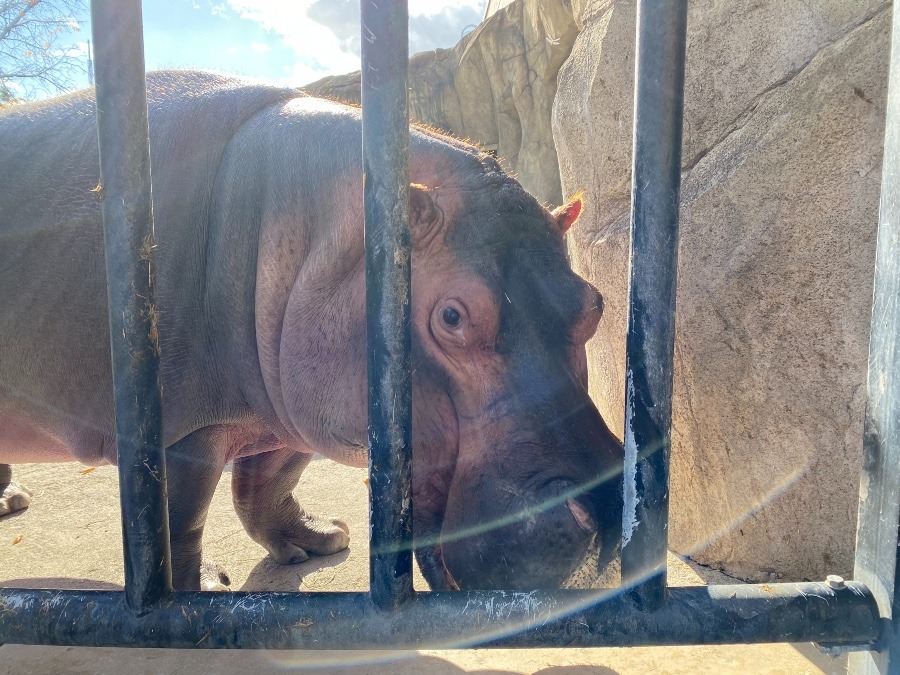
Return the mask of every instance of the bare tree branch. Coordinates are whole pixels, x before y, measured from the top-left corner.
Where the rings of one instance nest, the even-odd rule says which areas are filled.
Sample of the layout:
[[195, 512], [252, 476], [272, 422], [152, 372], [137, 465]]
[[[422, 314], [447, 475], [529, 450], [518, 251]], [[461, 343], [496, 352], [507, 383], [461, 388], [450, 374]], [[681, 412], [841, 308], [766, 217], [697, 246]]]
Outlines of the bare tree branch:
[[80, 23], [88, 14], [88, 0], [0, 0], [0, 105], [22, 98], [28, 98], [63, 91], [85, 83], [86, 61], [83, 46], [89, 36], [79, 36]]

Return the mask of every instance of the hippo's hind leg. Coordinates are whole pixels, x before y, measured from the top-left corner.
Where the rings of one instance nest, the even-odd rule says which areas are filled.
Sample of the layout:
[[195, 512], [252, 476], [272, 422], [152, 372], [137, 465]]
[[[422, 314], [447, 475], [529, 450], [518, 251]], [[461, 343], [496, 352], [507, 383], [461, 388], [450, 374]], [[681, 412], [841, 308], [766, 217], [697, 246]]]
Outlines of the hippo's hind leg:
[[0, 517], [19, 511], [26, 509], [30, 504], [32, 493], [28, 488], [12, 480], [12, 469], [10, 465], [6, 464], [0, 464]]
[[228, 432], [222, 427], [211, 426], [194, 432], [166, 449], [166, 461], [169, 507], [170, 538], [172, 553], [173, 586], [175, 590], [227, 590], [230, 581], [223, 568], [202, 558], [202, 536], [209, 506], [224, 467]]
[[248, 534], [266, 549], [279, 564], [301, 563], [311, 555], [329, 555], [345, 549], [349, 544], [349, 528], [342, 520], [314, 516], [304, 511], [292, 494], [303, 472], [313, 455], [289, 449], [279, 449], [234, 460], [232, 479], [232, 491], [234, 506]]

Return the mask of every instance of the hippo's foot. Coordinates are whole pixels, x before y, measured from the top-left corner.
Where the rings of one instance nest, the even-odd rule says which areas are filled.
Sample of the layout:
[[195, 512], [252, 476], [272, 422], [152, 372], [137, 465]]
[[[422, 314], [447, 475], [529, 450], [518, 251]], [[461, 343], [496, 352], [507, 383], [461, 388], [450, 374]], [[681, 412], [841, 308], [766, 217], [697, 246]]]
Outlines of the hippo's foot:
[[292, 516], [290, 524], [283, 524], [268, 533], [267, 541], [259, 541], [279, 564], [295, 564], [305, 561], [312, 555], [322, 556], [334, 554], [349, 547], [349, 528], [345, 522], [336, 518], [321, 517], [309, 514], [297, 505], [297, 512]]
[[28, 508], [33, 494], [28, 488], [14, 481], [4, 483], [0, 483], [0, 517]]
[[230, 590], [231, 579], [224, 567], [208, 559], [204, 558], [201, 563], [200, 568], [200, 589], [204, 591], [226, 591]]
[[347, 548], [349, 544], [349, 529], [346, 523], [339, 519], [315, 516], [304, 511], [292, 497], [272, 512], [265, 514], [255, 514], [254, 523], [251, 534], [256, 541], [262, 545], [279, 564], [295, 564], [305, 561], [312, 555], [324, 556], [336, 553]]

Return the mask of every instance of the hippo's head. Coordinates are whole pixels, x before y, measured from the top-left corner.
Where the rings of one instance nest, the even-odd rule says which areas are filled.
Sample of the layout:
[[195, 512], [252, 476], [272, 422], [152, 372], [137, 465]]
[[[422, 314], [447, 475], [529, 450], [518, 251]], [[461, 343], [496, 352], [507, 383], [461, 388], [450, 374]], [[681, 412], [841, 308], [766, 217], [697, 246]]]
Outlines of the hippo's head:
[[[602, 558], [613, 556], [621, 532], [623, 451], [588, 396], [585, 342], [593, 335], [603, 310], [599, 293], [573, 272], [567, 260], [564, 236], [582, 208], [578, 199], [552, 213], [540, 205], [485, 152], [420, 127], [410, 136], [410, 218], [412, 249], [413, 461], [413, 530], [417, 561], [432, 589], [463, 588], [529, 589], [558, 586], [581, 564], [598, 535]], [[359, 148], [358, 111], [309, 98], [290, 103], [297, 116], [279, 113], [278, 130], [291, 121], [300, 129], [295, 146], [283, 141], [269, 147], [268, 153], [287, 152], [304, 160], [281, 162], [268, 180], [280, 180], [263, 220], [256, 287], [256, 335], [261, 369], [272, 414], [298, 447], [316, 450], [341, 461], [365, 465], [367, 458], [366, 395], [366, 332], [362, 186], [355, 148]], [[344, 141], [325, 144], [308, 142], [327, 134]], [[308, 131], [312, 123], [321, 124], [321, 133]]]
[[436, 170], [432, 161], [413, 162], [413, 176], [424, 184], [411, 186], [410, 215], [413, 237], [413, 331], [415, 374], [414, 455], [414, 515], [418, 559], [432, 587], [519, 589], [557, 587], [581, 564], [594, 538], [599, 536], [602, 559], [614, 553], [621, 532], [623, 451], [587, 394], [586, 341], [594, 334], [604, 306], [599, 292], [572, 271], [566, 256], [564, 235], [582, 210], [580, 198], [551, 213], [536, 202], [486, 154], [467, 155], [468, 167]]

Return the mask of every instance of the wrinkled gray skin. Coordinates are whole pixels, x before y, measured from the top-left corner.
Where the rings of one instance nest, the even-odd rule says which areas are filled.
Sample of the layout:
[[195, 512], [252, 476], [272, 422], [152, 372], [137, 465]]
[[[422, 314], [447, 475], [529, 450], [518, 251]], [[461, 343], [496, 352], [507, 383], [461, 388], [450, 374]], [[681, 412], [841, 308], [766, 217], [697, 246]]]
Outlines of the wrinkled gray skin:
[[[211, 74], [166, 72], [148, 75], [159, 316], [174, 585], [181, 590], [200, 587], [202, 530], [211, 497], [226, 462], [233, 459], [233, 503], [247, 531], [282, 564], [333, 553], [350, 543], [345, 523], [305, 513], [291, 494], [314, 451], [347, 464], [366, 465], [366, 368], [359, 110], [284, 90]], [[420, 129], [412, 135], [410, 216], [413, 241], [414, 445], [413, 492], [416, 557], [431, 588], [528, 588], [559, 585], [579, 563], [598, 531], [606, 558], [616, 549], [621, 523], [621, 449], [587, 397], [584, 343], [594, 332], [603, 307], [599, 295], [568, 268], [562, 236], [581, 208], [577, 201], [551, 214], [536, 203], [484, 152]], [[114, 430], [97, 151], [92, 98], [85, 91], [51, 101], [14, 107], [0, 115], [0, 463], [80, 460], [88, 465], [115, 461]], [[25, 508], [29, 495], [0, 464], [1, 509]], [[218, 587], [214, 572], [203, 587]]]

